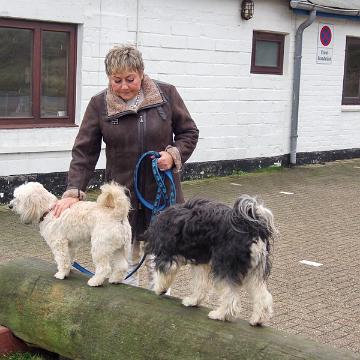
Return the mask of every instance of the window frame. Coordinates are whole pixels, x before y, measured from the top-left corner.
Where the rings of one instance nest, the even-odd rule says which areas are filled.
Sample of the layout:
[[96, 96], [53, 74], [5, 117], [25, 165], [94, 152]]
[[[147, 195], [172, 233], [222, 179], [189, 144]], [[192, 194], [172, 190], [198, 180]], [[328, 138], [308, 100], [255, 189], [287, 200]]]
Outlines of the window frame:
[[346, 69], [348, 57], [348, 49], [349, 45], [354, 43], [359, 45], [359, 49], [360, 47], [360, 37], [348, 36], [346, 36], [345, 54], [344, 65], [343, 81], [342, 96], [342, 105], [360, 105], [360, 80], [359, 78], [359, 83], [358, 96], [356, 97], [346, 97], [344, 96], [345, 82], [346, 78], [345, 80]]
[[[75, 105], [76, 83], [76, 69], [77, 29], [75, 24], [57, 23], [52, 23], [35, 21], [8, 19], [0, 18], [0, 27], [27, 29], [33, 31], [33, 42], [32, 47], [33, 51], [32, 66], [32, 116], [28, 117], [0, 117], [0, 129], [9, 128], [13, 129], [20, 128], [64, 127], [68, 127], [75, 126]], [[68, 74], [67, 115], [60, 117], [41, 117], [40, 101], [41, 99], [41, 68], [42, 46], [42, 31], [50, 31], [67, 32], [69, 35], [69, 61]]]
[[[260, 31], [254, 30], [253, 33], [252, 47], [251, 64], [250, 73], [261, 74], [283, 75], [284, 52], [285, 34], [270, 32]], [[275, 42], [279, 44], [278, 51], [278, 61], [276, 67], [268, 66], [259, 66], [255, 65], [256, 53], [256, 43], [258, 40], [263, 41]]]

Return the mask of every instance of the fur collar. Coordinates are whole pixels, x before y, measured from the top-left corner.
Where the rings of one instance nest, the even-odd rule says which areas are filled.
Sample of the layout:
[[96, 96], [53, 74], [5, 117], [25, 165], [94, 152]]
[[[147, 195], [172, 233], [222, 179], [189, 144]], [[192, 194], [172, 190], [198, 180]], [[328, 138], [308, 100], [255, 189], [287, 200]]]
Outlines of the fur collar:
[[137, 110], [133, 110], [128, 107], [125, 101], [113, 93], [111, 92], [110, 85], [106, 91], [105, 96], [107, 115], [110, 117], [121, 116], [129, 111], [136, 112], [145, 107], [161, 104], [165, 101], [161, 92], [155, 81], [145, 74], [142, 83], [142, 88], [144, 96], [144, 99], [139, 106]]

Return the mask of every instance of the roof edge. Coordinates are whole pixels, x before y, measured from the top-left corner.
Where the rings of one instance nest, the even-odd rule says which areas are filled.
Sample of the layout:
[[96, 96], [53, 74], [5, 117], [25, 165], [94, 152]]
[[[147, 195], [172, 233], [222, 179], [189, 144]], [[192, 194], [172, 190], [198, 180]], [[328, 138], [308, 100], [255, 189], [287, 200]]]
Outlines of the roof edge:
[[290, 7], [293, 9], [305, 10], [310, 11], [315, 10], [320, 11], [323, 13], [337, 14], [347, 16], [351, 16], [360, 17], [360, 10], [358, 9], [347, 9], [327, 6], [311, 3], [307, 1], [301, 0], [291, 0], [290, 3]]

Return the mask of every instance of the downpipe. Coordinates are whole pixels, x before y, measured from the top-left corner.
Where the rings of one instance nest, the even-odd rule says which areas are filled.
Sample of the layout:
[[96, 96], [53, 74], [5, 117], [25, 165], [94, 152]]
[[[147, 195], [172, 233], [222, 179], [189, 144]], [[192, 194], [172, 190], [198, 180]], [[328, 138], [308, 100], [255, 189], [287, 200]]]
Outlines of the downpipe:
[[313, 23], [316, 17], [316, 11], [314, 8], [310, 13], [308, 19], [299, 26], [296, 32], [295, 41], [294, 67], [293, 78], [292, 106], [291, 123], [290, 150], [290, 166], [295, 166], [296, 164], [298, 129], [299, 102], [300, 86], [301, 66], [302, 52], [302, 43], [303, 33], [305, 29]]

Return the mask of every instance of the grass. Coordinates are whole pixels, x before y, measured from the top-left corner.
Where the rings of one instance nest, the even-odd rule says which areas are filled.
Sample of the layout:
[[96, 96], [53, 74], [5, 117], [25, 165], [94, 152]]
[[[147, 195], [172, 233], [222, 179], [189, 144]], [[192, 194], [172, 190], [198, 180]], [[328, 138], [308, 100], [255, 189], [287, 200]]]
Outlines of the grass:
[[281, 166], [275, 165], [270, 165], [272, 166], [261, 168], [259, 168], [249, 172], [241, 170], [234, 170], [230, 175], [222, 176], [211, 176], [199, 179], [190, 180], [186, 180], [182, 182], [183, 186], [184, 184], [189, 185], [202, 184], [216, 180], [225, 179], [231, 177], [251, 176], [255, 176], [259, 174], [268, 174], [277, 173], [285, 170], [285, 168]]
[[262, 168], [259, 168], [255, 170], [250, 172], [246, 172], [241, 170], [237, 171], [233, 171], [233, 173], [232, 175], [240, 176], [256, 174], [261, 173], [269, 173], [280, 172], [284, 170], [284, 169], [282, 166], [276, 165], [275, 164], [270, 166]]
[[44, 358], [40, 356], [25, 352], [26, 353], [14, 353], [6, 356], [2, 356], [1, 355], [0, 360], [43, 360]]

